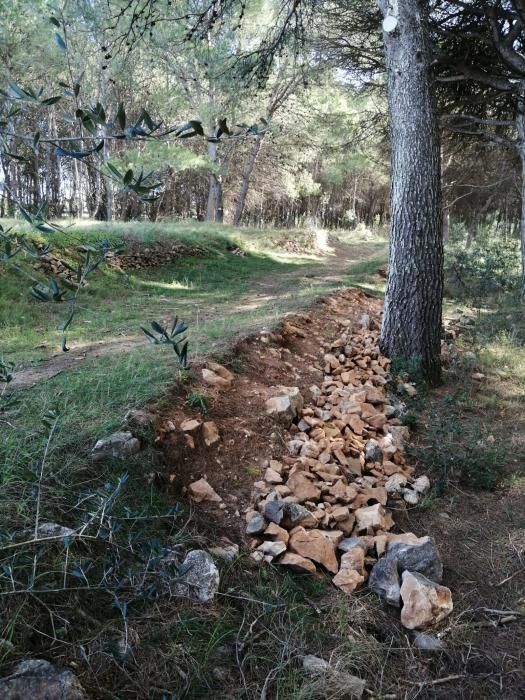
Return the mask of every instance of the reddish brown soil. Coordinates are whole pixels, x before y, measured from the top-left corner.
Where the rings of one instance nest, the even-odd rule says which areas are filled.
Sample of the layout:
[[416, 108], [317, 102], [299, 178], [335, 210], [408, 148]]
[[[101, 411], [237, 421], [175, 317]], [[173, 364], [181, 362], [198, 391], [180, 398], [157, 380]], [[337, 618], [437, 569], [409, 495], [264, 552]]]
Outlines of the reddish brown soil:
[[[336, 337], [341, 321], [357, 322], [364, 313], [377, 317], [382, 303], [358, 290], [346, 290], [319, 301], [308, 314], [302, 313], [286, 317], [285, 323], [263, 342], [260, 335], [253, 336], [240, 342], [227, 358], [221, 358], [226, 367], [238, 373], [232, 387], [221, 391], [213, 391], [201, 380], [175, 388], [173, 405], [177, 408], [167, 410], [159, 420], [159, 436], [162, 443], [169, 472], [164, 478], [172, 482], [176, 496], [191, 482], [204, 476], [224, 500], [226, 509], [200, 504], [198, 508], [199, 514], [210, 511], [208, 520], [230, 537], [236, 532], [240, 537], [244, 530], [242, 511], [249, 506], [254, 482], [261, 478], [265, 460], [282, 458], [285, 442], [285, 431], [264, 413], [264, 404], [270, 393], [270, 388], [277, 385], [298, 386], [305, 396], [309, 396], [309, 386], [322, 380], [323, 372], [319, 363], [319, 349]], [[215, 421], [222, 439], [217, 447], [206, 447], [201, 437], [197, 436], [194, 450], [188, 446], [178, 425], [188, 417], [202, 418], [197, 409], [191, 411], [184, 403], [189, 391], [209, 396], [209, 411], [204, 419]], [[344, 317], [331, 301], [344, 300], [348, 313]], [[304, 338], [286, 331], [286, 321], [304, 333]]]

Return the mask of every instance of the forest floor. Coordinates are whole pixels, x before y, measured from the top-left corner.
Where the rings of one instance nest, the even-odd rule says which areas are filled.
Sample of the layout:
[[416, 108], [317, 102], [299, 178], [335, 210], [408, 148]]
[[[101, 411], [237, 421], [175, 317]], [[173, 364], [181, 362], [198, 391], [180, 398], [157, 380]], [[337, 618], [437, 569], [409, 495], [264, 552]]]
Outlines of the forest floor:
[[[250, 504], [251, 489], [274, 450], [282, 450], [286, 436], [263, 412], [264, 391], [272, 384], [298, 385], [303, 391], [319, 379], [320, 348], [313, 334], [266, 343], [260, 330], [278, 328], [282, 317], [308, 305], [312, 328], [331, 343], [336, 319], [317, 297], [353, 283], [374, 292], [384, 284], [377, 271], [384, 262], [384, 241], [331, 242], [332, 250], [233, 254], [224, 243], [218, 264], [211, 256], [181, 260], [176, 266], [133, 273], [132, 291], [137, 279], [161, 282], [141, 309], [130, 303], [128, 329], [177, 312], [189, 321], [194, 373], [176, 377], [174, 358], [161, 348], [139, 345], [134, 333], [119, 338], [121, 311], [100, 328], [95, 344], [85, 335], [78, 359], [48, 379], [35, 375], [12, 393], [16, 401], [4, 411], [0, 455], [2, 486], [2, 611], [0, 627], [0, 670], [6, 672], [16, 660], [29, 656], [48, 658], [78, 674], [91, 698], [205, 698], [255, 700], [348, 699], [345, 672], [365, 680], [365, 696], [382, 700], [402, 698], [521, 698], [524, 683], [525, 543], [524, 497], [525, 427], [525, 350], [521, 341], [522, 314], [489, 306], [481, 312], [452, 300], [446, 308], [456, 336], [449, 344], [444, 385], [429, 392], [420, 386], [403, 419], [412, 430], [410, 461], [433, 481], [432, 492], [416, 507], [395, 512], [396, 529], [434, 537], [445, 564], [444, 584], [452, 589], [455, 609], [436, 631], [445, 648], [432, 653], [416, 649], [394, 610], [386, 609], [366, 589], [350, 597], [333, 588], [328, 578], [286, 574], [278, 566], [254, 564], [245, 545], [242, 510]], [[157, 428], [143, 438], [144, 450], [127, 461], [124, 487], [116, 500], [110, 548], [99, 542], [49, 546], [38, 558], [4, 556], [4, 542], [34, 523], [35, 483], [44, 519], [77, 528], [86, 502], [96, 503], [122, 479], [123, 464], [111, 460], [93, 464], [89, 455], [95, 439], [123, 426], [125, 411], [149, 403]], [[226, 539], [240, 545], [240, 556], [221, 566], [219, 595], [211, 605], [130, 593], [130, 581], [147, 581], [142, 557], [152, 561], [159, 543], [178, 549], [224, 545]], [[222, 442], [212, 449], [199, 442], [193, 451], [164, 425], [203, 414], [218, 425]], [[235, 373], [235, 390], [221, 394], [202, 384], [199, 369], [210, 353]], [[225, 500], [226, 508], [188, 504], [183, 491], [191, 480], [205, 475]], [[90, 584], [61, 589], [70, 555], [84, 572], [92, 565], [108, 586]], [[54, 364], [51, 335], [45, 347], [23, 354], [19, 374]], [[45, 440], [39, 421], [51, 408], [62, 414], [45, 463], [40, 460]], [[335, 673], [315, 679], [306, 677], [300, 663], [306, 653], [328, 660]], [[2, 317], [12, 354], [25, 319], [34, 330], [38, 311], [17, 309], [18, 332]], [[348, 309], [353, 320], [381, 302], [365, 298]], [[6, 565], [13, 576], [24, 593], [10, 595]], [[113, 342], [129, 342], [126, 352], [103, 352]], [[300, 328], [305, 318], [288, 315], [286, 319]], [[112, 286], [114, 307], [125, 303]]]

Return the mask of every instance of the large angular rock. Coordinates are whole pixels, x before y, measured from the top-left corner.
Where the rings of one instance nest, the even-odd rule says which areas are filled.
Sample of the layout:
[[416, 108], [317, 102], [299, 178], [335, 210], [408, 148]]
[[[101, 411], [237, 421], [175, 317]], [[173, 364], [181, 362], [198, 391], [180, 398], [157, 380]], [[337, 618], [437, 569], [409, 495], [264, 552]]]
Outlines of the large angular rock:
[[429, 537], [418, 538], [415, 543], [393, 542], [389, 543], [385, 554], [377, 562], [372, 569], [368, 584], [370, 589], [391, 605], [399, 606], [401, 597], [399, 577], [402, 572], [407, 571], [420, 573], [437, 582], [442, 580], [443, 569], [441, 560], [434, 543]]
[[290, 387], [280, 386], [273, 389], [275, 395], [266, 401], [265, 408], [267, 414], [274, 417], [286, 427], [290, 426], [293, 420], [303, 408], [304, 401], [302, 396], [298, 387]]
[[316, 501], [320, 499], [321, 491], [314, 483], [304, 472], [298, 471], [289, 477], [286, 485], [290, 488], [293, 494], [300, 502], [309, 501]]
[[218, 589], [220, 579], [219, 575], [219, 571], [212, 557], [208, 553], [203, 550], [191, 550], [186, 556], [182, 564], [179, 569], [180, 580], [175, 583], [174, 590], [177, 595], [190, 597], [204, 603], [210, 602], [214, 597]]
[[306, 530], [302, 527], [298, 527], [296, 531], [291, 534], [289, 545], [290, 550], [302, 556], [320, 564], [330, 572], [335, 574], [338, 570], [338, 564], [336, 556], [336, 543], [326, 536], [323, 531], [315, 529], [313, 530]]
[[424, 629], [441, 621], [452, 612], [453, 606], [451, 591], [447, 588], [433, 582], [421, 574], [405, 571], [402, 575], [401, 596], [403, 603], [403, 607], [401, 611], [401, 623], [408, 629]]
[[138, 439], [134, 437], [132, 433], [128, 431], [118, 431], [105, 438], [97, 441], [92, 451], [92, 460], [99, 461], [109, 458], [123, 460], [140, 451], [140, 443]]
[[358, 509], [355, 511], [356, 523], [356, 527], [359, 531], [371, 529], [374, 530], [378, 529], [385, 530], [389, 530], [394, 524], [390, 513], [379, 503]]
[[0, 699], [5, 700], [88, 700], [88, 697], [78, 680], [71, 671], [59, 669], [49, 662], [41, 659], [32, 659], [19, 662], [10, 675], [0, 679]]

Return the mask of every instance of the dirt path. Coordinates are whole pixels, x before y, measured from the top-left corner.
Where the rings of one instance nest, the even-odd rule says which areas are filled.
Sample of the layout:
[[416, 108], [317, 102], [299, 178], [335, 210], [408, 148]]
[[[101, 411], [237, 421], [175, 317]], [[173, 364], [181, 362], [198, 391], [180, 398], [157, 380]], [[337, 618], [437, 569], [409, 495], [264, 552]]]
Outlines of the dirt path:
[[[286, 302], [287, 310], [294, 310], [310, 303], [320, 293], [330, 288], [335, 289], [343, 282], [349, 267], [352, 263], [374, 257], [377, 253], [377, 248], [365, 245], [352, 245], [336, 240], [330, 243], [330, 247], [323, 251], [318, 260], [305, 264], [297, 265], [297, 269], [277, 275], [254, 279], [246, 291], [233, 307], [230, 301], [220, 302], [209, 308], [207, 312], [190, 300], [181, 300], [178, 304], [179, 312], [191, 326], [197, 322], [209, 320], [212, 316], [224, 318], [238, 312], [269, 305], [278, 300]], [[129, 352], [144, 344], [143, 336], [137, 335], [98, 341], [94, 343], [76, 346], [72, 343], [69, 352], [58, 352], [37, 365], [18, 370], [13, 381], [10, 385], [10, 390], [26, 389], [77, 366], [84, 360]], [[297, 302], [296, 295], [297, 286], [307, 281], [311, 288], [311, 294]]]

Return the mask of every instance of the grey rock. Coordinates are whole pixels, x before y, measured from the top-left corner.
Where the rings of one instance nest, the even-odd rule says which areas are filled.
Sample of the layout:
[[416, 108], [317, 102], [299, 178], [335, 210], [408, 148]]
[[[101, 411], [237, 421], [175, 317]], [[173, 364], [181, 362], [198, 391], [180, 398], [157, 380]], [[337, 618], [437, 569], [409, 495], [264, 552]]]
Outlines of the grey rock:
[[54, 537], [73, 537], [77, 532], [73, 529], [59, 524], [54, 522], [46, 522], [39, 525], [37, 533], [39, 538]]
[[443, 651], [446, 647], [445, 643], [434, 635], [429, 634], [421, 632], [419, 632], [414, 635], [413, 643], [416, 648], [426, 651], [436, 652]]
[[369, 330], [370, 328], [371, 323], [371, 319], [369, 314], [363, 314], [359, 321], [359, 326], [364, 330]]
[[267, 523], [264, 517], [259, 513], [255, 513], [250, 519], [247, 524], [246, 530], [246, 534], [251, 535], [256, 535], [261, 533], [267, 528]]
[[405, 488], [401, 490], [404, 501], [409, 505], [417, 505], [420, 499], [418, 492], [409, 488]]
[[286, 503], [283, 503], [284, 511], [283, 527], [290, 529], [298, 525], [301, 525], [306, 528], [311, 527], [317, 527], [317, 521], [312, 514], [306, 507], [296, 503]]
[[399, 607], [401, 600], [399, 574], [396, 560], [388, 558], [386, 554], [378, 560], [371, 570], [368, 582], [369, 589], [390, 605]]
[[212, 557], [208, 553], [203, 550], [191, 550], [186, 556], [179, 570], [179, 575], [182, 580], [176, 582], [174, 588], [176, 594], [196, 599], [201, 602], [206, 603], [212, 601], [218, 589], [220, 579], [219, 575], [219, 571]]
[[235, 544], [228, 544], [228, 545], [212, 547], [209, 550], [210, 554], [217, 559], [220, 559], [227, 562], [233, 562], [239, 554], [239, 545]]
[[264, 517], [269, 521], [279, 525], [283, 519], [284, 515], [285, 502], [279, 499], [274, 500], [267, 500], [264, 506]]
[[374, 439], [369, 439], [365, 445], [365, 462], [382, 462], [383, 456], [381, 449], [378, 442]]
[[0, 679], [0, 697], [4, 700], [60, 700], [88, 700], [88, 697], [75, 675], [70, 670], [60, 670], [48, 661], [41, 659], [29, 659], [19, 663], [10, 675]]
[[93, 460], [98, 461], [109, 458], [118, 459], [125, 459], [136, 453], [140, 450], [140, 443], [138, 439], [134, 437], [132, 433], [128, 431], [119, 431], [114, 433], [106, 438], [98, 440], [92, 451], [92, 456]]
[[257, 551], [262, 552], [263, 555], [268, 556], [272, 558], [276, 557], [286, 551], [287, 546], [284, 542], [278, 541], [264, 541], [258, 548], [257, 546]]
[[438, 583], [442, 582], [443, 572], [443, 566], [438, 552], [434, 542], [430, 537], [424, 537], [425, 541], [420, 544], [412, 544], [394, 543], [388, 546], [387, 551], [385, 555], [398, 561], [398, 569], [400, 573], [406, 570], [422, 574], [431, 580]]
[[323, 659], [319, 657], [312, 655], [307, 655], [302, 658], [302, 664], [304, 672], [308, 675], [319, 675], [327, 672], [329, 668], [329, 663]]
[[126, 424], [134, 434], [143, 437], [147, 437], [154, 430], [155, 416], [147, 410], [141, 409], [132, 409], [127, 412], [125, 418]]
[[337, 548], [345, 553], [356, 547], [361, 547], [366, 553], [367, 549], [366, 545], [362, 539], [358, 537], [349, 537], [341, 540], [337, 546]]
[[427, 536], [421, 544], [413, 544], [393, 543], [388, 545], [386, 553], [379, 559], [371, 570], [368, 584], [370, 589], [389, 604], [399, 606], [401, 598], [400, 589], [400, 575], [405, 571], [420, 573], [436, 583], [441, 582], [443, 574], [443, 566], [434, 542]]

